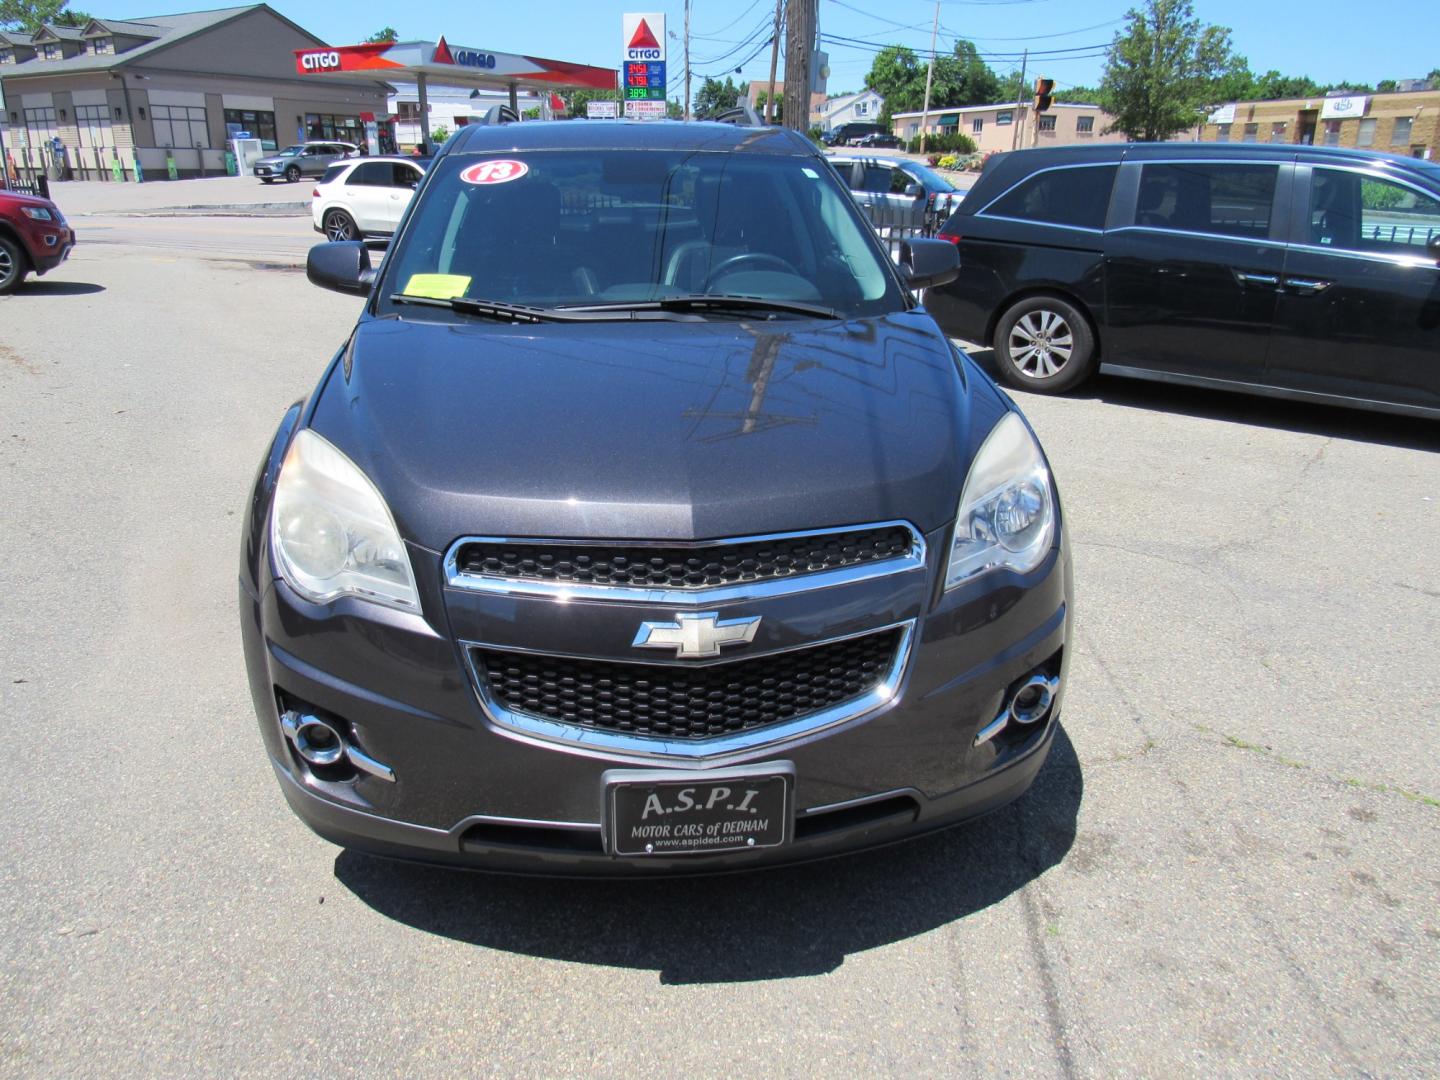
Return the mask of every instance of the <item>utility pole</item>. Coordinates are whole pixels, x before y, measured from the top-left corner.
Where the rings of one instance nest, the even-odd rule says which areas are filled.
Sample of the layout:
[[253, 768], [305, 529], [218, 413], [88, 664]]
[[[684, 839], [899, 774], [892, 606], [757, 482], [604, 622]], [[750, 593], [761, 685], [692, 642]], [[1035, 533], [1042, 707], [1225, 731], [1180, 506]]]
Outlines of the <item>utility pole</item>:
[[818, 0], [787, 0], [786, 17], [786, 61], [782, 119], [785, 127], [802, 132], [808, 130], [811, 77], [811, 59], [814, 50]]
[[1012, 133], [1012, 150], [1016, 149], [1019, 143], [1021, 118], [1025, 115], [1020, 111], [1025, 91], [1025, 81], [1028, 59], [1028, 47], [1022, 54], [1022, 65], [1016, 102]]
[[934, 20], [932, 26], [932, 38], [929, 62], [927, 66], [927, 74], [920, 132], [921, 136], [920, 147], [922, 154], [927, 148], [927, 133], [934, 65], [937, 41], [940, 0], [936, 0], [935, 5]]
[[772, 121], [773, 117], [778, 59], [780, 44], [780, 34], [783, 0], [776, 0], [774, 24], [772, 40], [772, 54], [770, 66], [769, 83], [764, 115], [764, 121], [768, 126]]
[[691, 91], [690, 46], [690, 14], [691, 4], [690, 0], [685, 0], [684, 11], [684, 58], [685, 68], [684, 109], [683, 116], [686, 121], [691, 120]]

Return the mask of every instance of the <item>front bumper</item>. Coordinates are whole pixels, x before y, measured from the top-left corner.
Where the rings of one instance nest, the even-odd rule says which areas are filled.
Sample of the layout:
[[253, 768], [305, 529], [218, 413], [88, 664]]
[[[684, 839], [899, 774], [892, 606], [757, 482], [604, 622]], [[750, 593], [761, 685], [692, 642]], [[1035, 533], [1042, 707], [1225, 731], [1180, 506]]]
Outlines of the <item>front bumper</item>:
[[[483, 627], [520, 626], [541, 639], [559, 627], [553, 602], [466, 594], [443, 586], [439, 554], [411, 547], [426, 618], [348, 600], [313, 606], [266, 572], [258, 589], [241, 580], [242, 628], [252, 695], [266, 748], [288, 803], [315, 832], [337, 844], [388, 856], [511, 872], [634, 876], [735, 870], [815, 858], [899, 840], [984, 813], [1024, 793], [1046, 758], [1063, 701], [1072, 578], [1062, 530], [1052, 555], [1031, 575], [992, 574], [946, 595], [935, 590], [946, 530], [927, 537], [928, 563], [922, 572], [764, 602], [765, 617], [802, 626], [818, 640], [855, 630], [857, 620], [878, 626], [914, 619], [914, 640], [898, 693], [882, 707], [833, 726], [715, 756], [674, 760], [638, 757], [622, 748], [560, 743], [502, 727], [486, 712], [458, 641], [477, 639]], [[616, 858], [605, 854], [602, 838], [602, 776], [608, 769], [666, 767], [716, 770], [785, 761], [795, 770], [795, 840], [779, 848], [718, 854]], [[358, 748], [395, 771], [393, 783], [366, 773], [340, 780], [319, 776], [300, 759], [280, 728], [280, 702], [300, 703], [340, 720]], [[1016, 683], [1042, 667], [1060, 680], [1060, 689], [1044, 720], [978, 744], [975, 736], [998, 716]], [[581, 605], [562, 616], [570, 634], [583, 620], [614, 617], [633, 629], [635, 612], [624, 605]], [[263, 544], [254, 562], [269, 571]], [[738, 601], [730, 607], [756, 609], [754, 601]]]
[[60, 266], [69, 256], [76, 242], [76, 235], [73, 229], [62, 223], [61, 227], [37, 230], [29, 245], [30, 260], [37, 275], [41, 275]]

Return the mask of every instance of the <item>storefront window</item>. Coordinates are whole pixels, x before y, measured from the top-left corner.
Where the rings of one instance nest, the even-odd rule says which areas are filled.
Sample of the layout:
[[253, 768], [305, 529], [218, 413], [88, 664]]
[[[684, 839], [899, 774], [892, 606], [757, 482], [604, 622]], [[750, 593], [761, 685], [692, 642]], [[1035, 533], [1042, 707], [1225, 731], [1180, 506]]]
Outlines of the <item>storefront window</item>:
[[84, 147], [114, 147], [114, 143], [111, 118], [108, 107], [103, 105], [85, 106], [75, 106], [75, 116], [80, 145]]
[[1076, 129], [1076, 134], [1092, 134], [1094, 129], [1095, 116], [1081, 116], [1077, 118]]
[[996, 126], [1002, 126], [1013, 124], [1013, 111], [1004, 111], [998, 113], [996, 117]]
[[1377, 122], [1374, 117], [1360, 119], [1357, 134], [1357, 147], [1368, 147], [1373, 146]]
[[1396, 118], [1392, 135], [1391, 145], [1397, 147], [1408, 146], [1411, 138], [1412, 124], [1412, 118]]
[[210, 143], [206, 113], [204, 107], [152, 105], [151, 112], [157, 146], [163, 148], [209, 148]]
[[1250, 143], [1254, 143], [1258, 141], [1258, 123], [1247, 123], [1244, 127], [1243, 138], [1243, 142]]
[[1270, 137], [1271, 144], [1282, 144], [1286, 142], [1287, 126], [1287, 122], [1282, 121], [1272, 123]]
[[38, 148], [50, 142], [56, 135], [56, 110], [52, 107], [24, 108], [25, 127], [30, 148]]
[[275, 115], [273, 111], [225, 109], [224, 120], [228, 131], [249, 131], [252, 137], [260, 140], [265, 151], [275, 151], [279, 149], [277, 141]]
[[358, 116], [354, 117], [326, 114], [306, 114], [305, 120], [306, 138], [310, 140], [330, 140], [341, 141], [359, 145], [363, 143], [363, 126]]
[[1338, 146], [1339, 142], [1341, 121], [1337, 120], [1326, 120], [1323, 138], [1323, 145], [1330, 146]]
[[1222, 143], [1228, 143], [1230, 140], [1231, 124], [1221, 124], [1217, 126], [1217, 132], [1216, 141]]

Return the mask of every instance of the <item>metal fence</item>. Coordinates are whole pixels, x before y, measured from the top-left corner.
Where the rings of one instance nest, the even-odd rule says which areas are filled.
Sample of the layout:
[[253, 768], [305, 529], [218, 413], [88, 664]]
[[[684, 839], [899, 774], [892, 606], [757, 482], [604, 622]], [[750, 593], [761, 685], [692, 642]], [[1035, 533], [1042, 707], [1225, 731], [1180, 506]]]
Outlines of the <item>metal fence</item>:
[[917, 237], [934, 237], [952, 212], [950, 207], [937, 208], [933, 206], [897, 207], [865, 202], [861, 202], [860, 209], [867, 214], [880, 239], [888, 248], [892, 257], [898, 261], [901, 242]]
[[13, 175], [4, 177], [0, 187], [15, 193], [49, 199], [50, 195], [49, 183], [43, 171], [17, 169]]

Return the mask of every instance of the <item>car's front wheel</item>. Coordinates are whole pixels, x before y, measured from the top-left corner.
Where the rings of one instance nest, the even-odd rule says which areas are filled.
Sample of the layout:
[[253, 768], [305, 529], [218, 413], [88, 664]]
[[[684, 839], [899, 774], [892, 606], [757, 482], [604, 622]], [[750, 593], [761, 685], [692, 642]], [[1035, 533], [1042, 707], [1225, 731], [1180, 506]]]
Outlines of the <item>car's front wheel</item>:
[[334, 209], [326, 212], [322, 219], [323, 230], [327, 240], [332, 241], [351, 241], [359, 238], [359, 232], [352, 218], [343, 210]]
[[29, 264], [25, 252], [13, 240], [0, 235], [0, 295], [11, 293], [19, 287], [29, 271]]
[[291, 183], [297, 182], [301, 177], [301, 168], [297, 165], [290, 165], [285, 170], [284, 175], [287, 181]]
[[1006, 383], [1016, 388], [1039, 393], [1058, 394], [1072, 389], [1093, 373], [1095, 354], [1094, 335], [1086, 318], [1075, 306], [1057, 296], [1042, 295], [1024, 298], [1007, 309], [997, 324], [993, 342], [1000, 374]]

